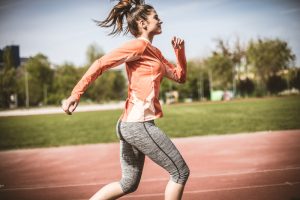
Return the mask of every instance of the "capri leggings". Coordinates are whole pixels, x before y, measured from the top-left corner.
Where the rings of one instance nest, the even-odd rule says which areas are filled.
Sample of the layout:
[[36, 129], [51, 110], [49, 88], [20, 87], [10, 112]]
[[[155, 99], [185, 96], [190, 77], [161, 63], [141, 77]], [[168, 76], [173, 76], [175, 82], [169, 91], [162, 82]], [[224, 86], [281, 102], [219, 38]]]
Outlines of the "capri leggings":
[[145, 155], [160, 166], [167, 170], [170, 175], [172, 180], [176, 183], [185, 184], [189, 175], [189, 169], [181, 155], [173, 143], [155, 124], [153, 120], [152, 121], [140, 122], [124, 122], [118, 121], [117, 128], [117, 134], [120, 140], [120, 155], [122, 174], [122, 178], [119, 182], [124, 193], [130, 193], [136, 190], [139, 184], [141, 177], [144, 164]]

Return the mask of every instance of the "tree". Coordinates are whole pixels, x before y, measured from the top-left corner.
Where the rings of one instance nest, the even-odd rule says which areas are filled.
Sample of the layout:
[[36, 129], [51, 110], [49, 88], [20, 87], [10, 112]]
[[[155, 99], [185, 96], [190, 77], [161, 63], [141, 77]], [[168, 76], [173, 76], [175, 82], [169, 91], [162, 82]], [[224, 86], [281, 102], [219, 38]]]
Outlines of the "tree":
[[[105, 75], [100, 77], [96, 79], [94, 83], [90, 85], [83, 97], [83, 98], [93, 100], [97, 102], [99, 102], [111, 100], [117, 100], [121, 99], [124, 95], [126, 85], [126, 81], [121, 71], [112, 69], [110, 70], [105, 72]], [[88, 69], [95, 60], [101, 58], [104, 54], [101, 48], [96, 44], [91, 44], [88, 48], [86, 53], [87, 59], [87, 64], [83, 67], [78, 69], [78, 73], [81, 78], [83, 75]]]
[[254, 91], [255, 89], [255, 85], [253, 81], [251, 79], [247, 78], [244, 80], [239, 80], [237, 87], [240, 94], [240, 95], [244, 97], [245, 96], [251, 95]]
[[164, 100], [165, 102], [166, 100], [166, 95], [165, 97], [166, 92], [172, 91], [173, 90], [177, 90], [177, 87], [173, 81], [169, 79], [165, 78], [164, 78], [161, 83], [160, 88], [160, 98]]
[[[187, 96], [195, 100], [200, 100], [203, 98], [209, 98], [210, 95], [209, 86], [208, 70], [205, 65], [203, 61], [193, 60], [195, 61], [190, 61], [187, 63], [188, 67], [187, 83], [185, 84], [188, 86], [190, 94]], [[179, 87], [183, 87], [180, 84]]]
[[0, 106], [3, 108], [8, 108], [10, 103], [10, 97], [11, 95], [16, 93], [17, 91], [17, 87], [16, 76], [16, 72], [15, 68], [6, 66], [0, 71]]
[[165, 77], [161, 83], [160, 92], [160, 97], [164, 100], [166, 100], [165, 93], [170, 91], [177, 90], [179, 93], [179, 99], [182, 100], [185, 98], [191, 98], [194, 100], [199, 100], [201, 96], [203, 99], [204, 97], [208, 98], [210, 94], [209, 93], [208, 73], [207, 72], [202, 62], [194, 60], [195, 61], [188, 61], [187, 64], [187, 72], [188, 70], [186, 82], [185, 84], [179, 84]]
[[286, 42], [279, 39], [259, 39], [255, 41], [251, 40], [247, 49], [247, 60], [252, 66], [254, 70], [259, 78], [260, 85], [262, 89], [266, 88], [266, 84], [269, 77], [274, 75], [281, 70], [286, 69], [291, 65], [295, 59], [295, 55], [293, 53], [291, 49]]
[[232, 74], [233, 64], [231, 58], [225, 55], [214, 53], [214, 54], [206, 59], [205, 58], [204, 65], [206, 66], [207, 70], [211, 70], [213, 77], [213, 83], [214, 89], [219, 89], [224, 90], [229, 88], [232, 87], [233, 73]]
[[112, 99], [120, 100], [124, 98], [126, 90], [125, 85], [126, 87], [126, 81], [123, 74], [122, 75], [122, 71], [115, 71], [115, 77], [113, 83], [112, 89], [114, 92], [112, 96]]
[[47, 104], [47, 94], [50, 87], [51, 89], [53, 78], [54, 72], [55, 71], [51, 69], [50, 64], [47, 57], [40, 53], [30, 58], [29, 58], [25, 65], [25, 69], [28, 73], [29, 97], [30, 101], [30, 105], [37, 105], [41, 103]]
[[296, 89], [300, 90], [300, 69], [298, 68], [294, 68], [292, 72], [293, 72], [293, 76], [291, 80], [291, 86], [292, 88], [296, 88]]
[[[106, 71], [105, 74], [97, 78], [95, 82], [91, 85], [89, 87], [87, 91], [86, 92], [85, 97], [93, 100], [97, 102], [109, 101], [110, 100], [117, 99], [118, 93], [120, 94], [120, 91], [116, 90], [116, 85], [120, 83], [125, 83], [125, 80], [118, 83], [115, 83], [116, 79], [116, 74], [121, 72], [118, 72], [110, 70], [111, 71]], [[124, 88], [120, 90], [125, 90], [125, 85], [118, 85], [118, 90], [120, 86], [122, 88]]]
[[[235, 86], [238, 84], [236, 83], [240, 81], [240, 74], [244, 71], [246, 74], [248, 69], [245, 61], [246, 59], [246, 48], [241, 44], [240, 40], [238, 36], [234, 42], [233, 40], [233, 47], [230, 47], [228, 41], [226, 42], [222, 39], [217, 39], [217, 50], [212, 53], [215, 55], [221, 55], [225, 58], [231, 61], [230, 63], [231, 67], [229, 66], [225, 69], [228, 70], [227, 74], [229, 77], [227, 77], [229, 82], [230, 81], [230, 73], [232, 74], [231, 76], [231, 87], [234, 93], [238, 93], [240, 92], [236, 90], [240, 88]], [[230, 84], [227, 84], [226, 88]]]
[[104, 53], [101, 47], [99, 46], [95, 43], [94, 43], [90, 45], [89, 45], [86, 51], [87, 64], [89, 65], [93, 63], [96, 59], [98, 59], [104, 55]]
[[54, 104], [61, 104], [61, 100], [68, 97], [70, 94], [73, 88], [78, 81], [80, 77], [79, 75], [79, 71], [73, 64], [69, 63], [65, 63], [62, 65], [56, 66], [54, 77], [53, 87], [50, 92], [49, 97], [49, 103]]
[[282, 90], [287, 89], [287, 84], [285, 80], [281, 76], [277, 75], [273, 75], [269, 77], [267, 81], [267, 88], [269, 92], [270, 90], [271, 94], [277, 94], [279, 92], [284, 91]]

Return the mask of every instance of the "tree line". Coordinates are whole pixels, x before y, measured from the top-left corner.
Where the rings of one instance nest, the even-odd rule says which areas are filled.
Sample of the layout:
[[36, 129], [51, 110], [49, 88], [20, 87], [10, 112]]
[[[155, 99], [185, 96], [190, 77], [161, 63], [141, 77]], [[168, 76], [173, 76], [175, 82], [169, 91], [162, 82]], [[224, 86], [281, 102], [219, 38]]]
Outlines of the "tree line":
[[232, 91], [236, 97], [259, 97], [269, 95], [275, 95], [285, 90], [290, 90], [293, 88], [300, 91], [300, 68], [295, 66], [296, 57], [289, 46], [287, 42], [279, 39], [259, 38], [255, 40], [251, 40], [246, 44], [242, 44], [238, 38], [233, 41], [227, 41], [220, 39], [216, 39], [216, 47], [209, 57], [188, 62], [188, 76], [187, 83], [183, 85], [175, 84], [169, 80], [164, 80], [162, 90], [162, 96], [166, 91], [173, 90], [178, 90], [180, 99], [189, 98], [194, 100], [209, 99], [212, 91], [219, 90], [225, 91], [228, 90]]
[[[188, 75], [186, 84], [180, 85], [165, 78], [161, 85], [161, 98], [165, 99], [165, 92], [178, 90], [180, 99], [190, 98], [194, 100], [209, 99], [213, 90], [232, 90], [236, 96], [263, 96], [272, 94], [276, 94], [284, 90], [294, 88], [300, 90], [300, 70], [295, 65], [296, 56], [293, 53], [287, 42], [279, 39], [270, 39], [270, 38], [251, 40], [245, 46], [237, 39], [230, 43], [222, 39], [216, 40], [216, 48], [208, 57], [201, 59], [188, 61]], [[100, 47], [95, 44], [88, 46], [86, 54], [87, 62], [85, 66], [76, 66], [71, 63], [65, 63], [61, 65], [52, 66], [47, 56], [40, 53], [28, 59], [25, 64], [18, 67], [12, 65], [8, 58], [4, 58], [4, 65], [0, 70], [0, 104], [2, 108], [7, 108], [11, 103], [13, 93], [17, 97], [17, 106], [60, 105], [62, 100], [70, 95], [70, 92], [94, 60], [100, 57], [104, 54]], [[81, 101], [101, 102], [115, 100], [123, 100], [126, 98], [127, 82], [123, 70], [109, 70], [92, 84], [83, 96]]]
[[[95, 44], [93, 44], [88, 47], [86, 54], [87, 62], [84, 66], [76, 66], [71, 63], [65, 63], [61, 65], [52, 66], [47, 56], [40, 53], [28, 59], [24, 64], [19, 67], [12, 66], [4, 62], [4, 66], [1, 70], [0, 75], [1, 88], [0, 93], [0, 103], [2, 108], [6, 108], [10, 107], [12, 94], [16, 94], [18, 102], [17, 101], [18, 106], [27, 106], [54, 105], [60, 105], [62, 100], [69, 96], [73, 88], [87, 70], [94, 60], [101, 57], [103, 53], [100, 47]], [[113, 100], [119, 100], [124, 98], [126, 91], [126, 81], [122, 71], [120, 70], [112, 70], [105, 72], [105, 76], [102, 76], [95, 81], [89, 88], [82, 98], [83, 101], [101, 102]]]

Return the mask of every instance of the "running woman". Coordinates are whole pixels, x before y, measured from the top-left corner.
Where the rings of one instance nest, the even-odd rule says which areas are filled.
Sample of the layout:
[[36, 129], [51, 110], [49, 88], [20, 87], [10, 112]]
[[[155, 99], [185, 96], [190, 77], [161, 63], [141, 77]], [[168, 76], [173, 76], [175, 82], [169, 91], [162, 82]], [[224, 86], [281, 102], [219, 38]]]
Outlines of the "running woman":
[[[154, 120], [163, 116], [162, 110], [159, 101], [159, 94], [160, 84], [163, 78], [166, 77], [179, 83], [184, 83], [186, 79], [186, 64], [184, 40], [176, 37], [172, 38], [171, 42], [177, 58], [177, 62], [176, 66], [168, 62], [163, 56], [159, 49], [152, 45], [154, 36], [162, 33], [161, 26], [162, 22], [159, 18], [154, 8], [150, 5], [146, 4], [141, 0], [120, 0], [113, 8], [105, 20], [97, 23], [102, 27], [113, 27], [111, 35], [130, 32], [135, 38], [125, 43], [118, 48], [98, 59], [94, 62], [74, 88], [70, 96], [62, 106], [63, 110], [70, 115], [76, 108], [82, 95], [90, 84], [105, 71], [121, 64], [125, 62], [128, 79], [128, 96], [126, 100], [124, 111], [119, 120], [116, 127], [117, 135], [120, 140], [120, 160], [122, 172], [122, 177], [120, 181], [111, 183], [105, 186], [92, 196], [90, 200], [116, 199], [122, 196], [135, 191], [139, 184], [141, 177], [144, 164], [145, 155], [160, 166], [164, 168], [170, 175], [170, 179], [165, 190], [165, 199], [170, 200], [180, 200], [182, 196], [184, 188], [190, 173], [187, 165], [180, 153], [172, 142], [163, 131], [156, 126]], [[127, 25], [124, 29], [124, 22], [126, 18]]]

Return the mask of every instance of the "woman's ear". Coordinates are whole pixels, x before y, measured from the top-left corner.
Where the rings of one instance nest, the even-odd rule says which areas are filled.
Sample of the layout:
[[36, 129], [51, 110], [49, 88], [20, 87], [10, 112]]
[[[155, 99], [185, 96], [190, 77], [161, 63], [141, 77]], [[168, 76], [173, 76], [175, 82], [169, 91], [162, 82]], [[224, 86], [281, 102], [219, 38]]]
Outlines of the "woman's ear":
[[140, 28], [144, 30], [147, 30], [147, 25], [146, 21], [142, 20], [139, 20], [138, 23]]

